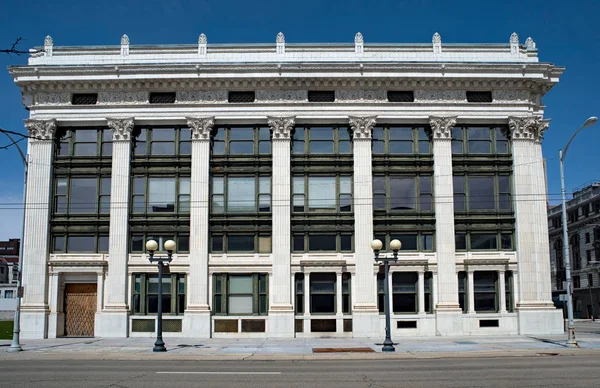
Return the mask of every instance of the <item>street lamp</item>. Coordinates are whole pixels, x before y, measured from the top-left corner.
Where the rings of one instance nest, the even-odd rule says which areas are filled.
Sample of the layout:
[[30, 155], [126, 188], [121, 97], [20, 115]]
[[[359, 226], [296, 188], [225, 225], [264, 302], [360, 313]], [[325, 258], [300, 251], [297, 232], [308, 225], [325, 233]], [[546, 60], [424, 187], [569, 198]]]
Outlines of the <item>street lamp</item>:
[[388, 280], [389, 276], [389, 261], [397, 261], [398, 257], [398, 252], [401, 247], [401, 243], [399, 240], [395, 239], [390, 242], [390, 247], [394, 253], [392, 258], [384, 257], [386, 258], [379, 258], [379, 253], [383, 246], [383, 243], [378, 239], [376, 239], [371, 242], [371, 247], [374, 252], [376, 262], [380, 261], [384, 263], [385, 272], [384, 283], [384, 306], [386, 318], [386, 337], [383, 343], [382, 352], [394, 352], [395, 350], [390, 333], [390, 317], [389, 294], [389, 284]]
[[167, 257], [154, 257], [154, 253], [158, 248], [158, 243], [154, 240], [148, 240], [146, 244], [146, 248], [149, 254], [149, 260], [151, 263], [156, 262], [158, 266], [158, 303], [157, 326], [157, 338], [153, 350], [155, 352], [163, 352], [167, 350], [162, 339], [162, 278], [164, 262], [170, 263], [172, 260], [172, 254], [177, 244], [172, 240], [168, 240], [164, 243], [164, 247], [167, 252]]
[[571, 278], [568, 236], [566, 206], [566, 194], [564, 178], [564, 161], [568, 148], [575, 137], [583, 128], [591, 126], [597, 123], [598, 118], [593, 116], [588, 118], [584, 124], [572, 135], [564, 149], [559, 150], [560, 173], [561, 183], [562, 207], [562, 220], [563, 242], [563, 258], [565, 265], [565, 270], [567, 298], [568, 326], [568, 335], [567, 346], [572, 347], [578, 347], [575, 337], [575, 332], [574, 328], [573, 315], [572, 284]]
[[17, 305], [15, 311], [13, 326], [13, 336], [11, 345], [7, 350], [7, 352], [19, 352], [23, 350], [20, 344], [20, 316], [21, 300], [23, 292], [22, 285], [23, 248], [24, 244], [25, 218], [25, 208], [27, 191], [28, 155], [25, 155], [16, 141], [7, 133], [2, 131], [0, 132], [7, 136], [12, 143], [17, 149], [21, 158], [24, 168], [23, 211], [21, 237], [19, 247], [18, 278], [17, 276]]

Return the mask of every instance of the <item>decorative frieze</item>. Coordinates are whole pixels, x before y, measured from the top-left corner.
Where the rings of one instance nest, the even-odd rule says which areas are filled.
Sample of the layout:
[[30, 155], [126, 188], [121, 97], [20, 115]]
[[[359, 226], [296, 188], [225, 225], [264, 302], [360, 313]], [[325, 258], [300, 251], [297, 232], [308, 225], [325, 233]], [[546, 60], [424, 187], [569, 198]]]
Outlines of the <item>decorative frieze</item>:
[[211, 136], [211, 132], [214, 125], [214, 117], [206, 117], [202, 118], [186, 117], [187, 123], [190, 128], [192, 132], [192, 140], [210, 140]]
[[353, 132], [353, 140], [362, 139], [371, 139], [372, 135], [372, 129], [376, 123], [376, 119], [375, 115], [370, 117], [349, 117], [349, 123]]
[[363, 90], [359, 89], [355, 90], [335, 90], [336, 97], [336, 101], [343, 102], [348, 102], [383, 101], [387, 100], [386, 90]]
[[307, 90], [281, 90], [256, 90], [256, 100], [259, 102], [279, 102], [283, 101], [288, 102], [306, 102], [308, 99]]
[[107, 118], [107, 123], [109, 127], [113, 132], [113, 141], [129, 141], [131, 138], [131, 134], [133, 130], [134, 126], [134, 122], [133, 118], [120, 119], [112, 118]]
[[177, 103], [223, 103], [227, 101], [227, 90], [216, 90], [204, 91], [196, 90], [194, 91], [178, 91], [176, 99]]
[[35, 96], [35, 101], [36, 105], [67, 105], [71, 103], [71, 93], [65, 92], [59, 93], [37, 93]]
[[144, 104], [148, 103], [148, 98], [149, 94], [145, 91], [138, 91], [134, 92], [98, 92], [98, 104], [117, 104], [115, 105], [130, 104], [135, 105], [140, 104]]
[[543, 139], [543, 135], [549, 126], [550, 120], [545, 120], [538, 116], [530, 116], [528, 117], [509, 117], [509, 129], [510, 129], [513, 141], [518, 140], [532, 140], [536, 142], [541, 142]]
[[414, 92], [415, 102], [445, 102], [443, 103], [455, 102], [459, 103], [463, 102], [467, 102], [466, 97], [466, 92], [463, 90], [415, 90]]
[[291, 133], [295, 124], [295, 117], [268, 117], [268, 124], [272, 131], [272, 139], [290, 139]]
[[433, 140], [444, 139], [451, 140], [452, 136], [452, 129], [456, 124], [456, 117], [438, 117], [430, 116], [430, 123], [432, 134]]
[[57, 126], [56, 120], [47, 120], [25, 119], [25, 126], [29, 133], [29, 137], [31, 141], [45, 141], [52, 140]]
[[530, 95], [529, 91], [523, 90], [492, 90], [492, 101], [495, 103], [499, 102], [502, 103], [526, 103], [530, 101]]

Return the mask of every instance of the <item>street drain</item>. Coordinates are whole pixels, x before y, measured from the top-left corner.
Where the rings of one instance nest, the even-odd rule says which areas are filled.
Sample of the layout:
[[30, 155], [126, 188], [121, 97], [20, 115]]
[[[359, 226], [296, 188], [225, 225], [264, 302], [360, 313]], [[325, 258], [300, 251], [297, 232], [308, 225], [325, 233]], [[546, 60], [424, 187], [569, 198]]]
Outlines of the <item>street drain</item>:
[[558, 356], [561, 354], [557, 353], [543, 352], [545, 353], [536, 353], [536, 355], [541, 356]]
[[345, 352], [354, 353], [368, 353], [375, 352], [372, 348], [366, 347], [359, 347], [355, 348], [312, 348], [313, 353], [341, 353]]

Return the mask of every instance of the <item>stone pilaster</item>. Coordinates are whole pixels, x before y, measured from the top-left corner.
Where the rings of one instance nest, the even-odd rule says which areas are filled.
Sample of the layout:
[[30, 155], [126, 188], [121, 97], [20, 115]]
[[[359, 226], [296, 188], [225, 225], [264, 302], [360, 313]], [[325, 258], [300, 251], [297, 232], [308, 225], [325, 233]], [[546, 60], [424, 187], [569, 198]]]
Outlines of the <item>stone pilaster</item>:
[[187, 298], [187, 306], [184, 317], [184, 335], [189, 337], [204, 338], [211, 338], [211, 320], [209, 298], [209, 282], [208, 267], [209, 255], [208, 251], [209, 231], [209, 210], [210, 198], [209, 194], [210, 182], [210, 152], [211, 132], [214, 125], [214, 117], [206, 117], [204, 118], [187, 118], [188, 125], [192, 132], [192, 163], [191, 170], [190, 246], [190, 257]]
[[51, 187], [53, 138], [56, 128], [56, 120], [47, 121], [29, 119], [24, 122], [29, 133], [28, 158], [27, 191], [25, 209], [23, 252], [23, 263], [22, 284], [24, 288], [24, 294], [21, 307], [21, 339], [41, 339], [47, 337], [48, 316], [49, 312], [48, 303], [48, 281], [47, 264], [49, 240], [50, 192]]
[[355, 290], [355, 301], [353, 307], [353, 331], [355, 336], [361, 336], [365, 337], [379, 334], [379, 316], [376, 299], [375, 287], [376, 277], [374, 273], [374, 255], [371, 249], [370, 244], [373, 238], [373, 207], [372, 198], [373, 194], [372, 181], [372, 152], [371, 148], [372, 130], [376, 122], [376, 117], [349, 117], [349, 123], [353, 133], [354, 201], [355, 226], [354, 235], [354, 254], [356, 263]]
[[549, 121], [534, 117], [510, 117], [509, 122], [512, 138], [514, 205], [516, 224], [515, 242], [518, 262], [518, 274], [515, 280], [519, 283], [516, 307], [519, 317], [519, 334], [562, 333], [562, 312], [555, 309], [551, 299], [549, 249], [547, 221], [545, 175], [544, 163], [541, 151], [541, 144], [543, 133], [549, 126]]
[[128, 248], [128, 226], [130, 174], [131, 135], [134, 127], [133, 118], [123, 119], [114, 119], [108, 118], [107, 123], [113, 133], [110, 214], [108, 269], [106, 275], [104, 291], [104, 304], [101, 312], [96, 318], [97, 326], [95, 330], [97, 337], [127, 337], [129, 333], [128, 324], [128, 283], [127, 266], [129, 253]]
[[437, 302], [435, 308], [436, 313], [437, 335], [450, 335], [462, 333], [462, 313], [458, 301], [458, 282], [455, 261], [455, 239], [453, 189], [451, 134], [452, 129], [456, 123], [456, 117], [430, 117], [430, 122], [433, 147], [434, 171], [434, 196], [436, 223], [436, 254], [438, 270], [437, 282]]
[[272, 222], [272, 258], [273, 262], [272, 271], [272, 278], [269, 312], [269, 336], [282, 337], [294, 337], [294, 312], [292, 303], [291, 262], [291, 183], [291, 157], [290, 136], [296, 120], [292, 117], [268, 117], [268, 124], [272, 131]]

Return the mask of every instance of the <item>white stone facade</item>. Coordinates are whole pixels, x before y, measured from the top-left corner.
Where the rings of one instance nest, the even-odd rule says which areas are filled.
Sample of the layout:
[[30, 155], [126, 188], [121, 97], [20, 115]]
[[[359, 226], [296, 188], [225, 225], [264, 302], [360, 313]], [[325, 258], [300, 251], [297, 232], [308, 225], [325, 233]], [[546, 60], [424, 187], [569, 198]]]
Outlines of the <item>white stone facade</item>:
[[[185, 312], [164, 317], [179, 322], [181, 328], [164, 336], [206, 337], [266, 336], [283, 338], [324, 335], [378, 337], [384, 334], [385, 320], [378, 308], [378, 269], [369, 245], [374, 236], [373, 168], [372, 135], [376, 125], [425, 127], [430, 131], [435, 245], [430, 251], [400, 251], [398, 263], [391, 266], [391, 274], [408, 272], [416, 274], [415, 312], [392, 314], [392, 335], [485, 335], [562, 333], [561, 313], [552, 305], [546, 210], [546, 194], [541, 144], [548, 122], [544, 118], [542, 99], [565, 69], [539, 61], [533, 40], [521, 46], [515, 33], [505, 45], [444, 45], [436, 32], [430, 45], [369, 44], [357, 33], [354, 45], [292, 45], [280, 33], [272, 45], [210, 45], [202, 33], [197, 45], [135, 46], [125, 34], [119, 47], [55, 47], [51, 38], [30, 55], [29, 64], [9, 69], [31, 115], [25, 124], [30, 132], [28, 190], [25, 225], [22, 320], [22, 338], [49, 338], [65, 335], [64, 288], [70, 283], [94, 283], [97, 289], [94, 335], [101, 337], [152, 336], [153, 332], [132, 330], [136, 320], [155, 320], [155, 315], [133, 315], [134, 274], [157, 272], [144, 253], [131, 252], [132, 156], [133, 131], [140, 126], [185, 126], [191, 130], [189, 252], [175, 253], [169, 272], [185, 275]], [[272, 247], [269, 253], [210, 253], [212, 136], [216, 127], [260, 125], [271, 129], [271, 157]], [[317, 125], [344, 125], [352, 133], [352, 179], [354, 232], [352, 252], [295, 252], [292, 247], [292, 135], [294, 128]], [[453, 177], [458, 162], [453, 158], [452, 128], [463, 125], [500, 126], [507, 129], [512, 157], [512, 214], [514, 230], [512, 249], [460, 250], [455, 247], [455, 211]], [[61, 128], [110, 128], [112, 135], [109, 244], [107, 253], [62, 253], [52, 250], [54, 181], [55, 135]], [[268, 274], [268, 313], [249, 316], [215, 314], [215, 274], [241, 274], [261, 273]], [[335, 311], [325, 315], [311, 314], [310, 279], [322, 273], [335, 274]], [[498, 280], [512, 273], [510, 283], [497, 280], [494, 294], [497, 311], [481, 313], [474, 297], [477, 271], [493, 272]], [[229, 103], [229, 91], [255, 91], [253, 103]], [[156, 92], [175, 92], [173, 103], [151, 104], [149, 96]], [[311, 102], [310, 91], [334, 91], [333, 102]], [[73, 105], [73, 94], [98, 94], [94, 104]], [[411, 91], [412, 101], [390, 102], [389, 91]], [[295, 274], [303, 274], [303, 308], [299, 314]], [[335, 321], [333, 332], [313, 331], [314, 320]], [[473, 102], [471, 92], [488, 92], [492, 101]], [[459, 273], [465, 273], [465, 300], [459, 301]], [[219, 320], [230, 326], [228, 330], [215, 330]], [[258, 324], [259, 329], [244, 333], [245, 325]], [[344, 307], [347, 292], [352, 306]], [[427, 309], [425, 294], [432, 296]]]

